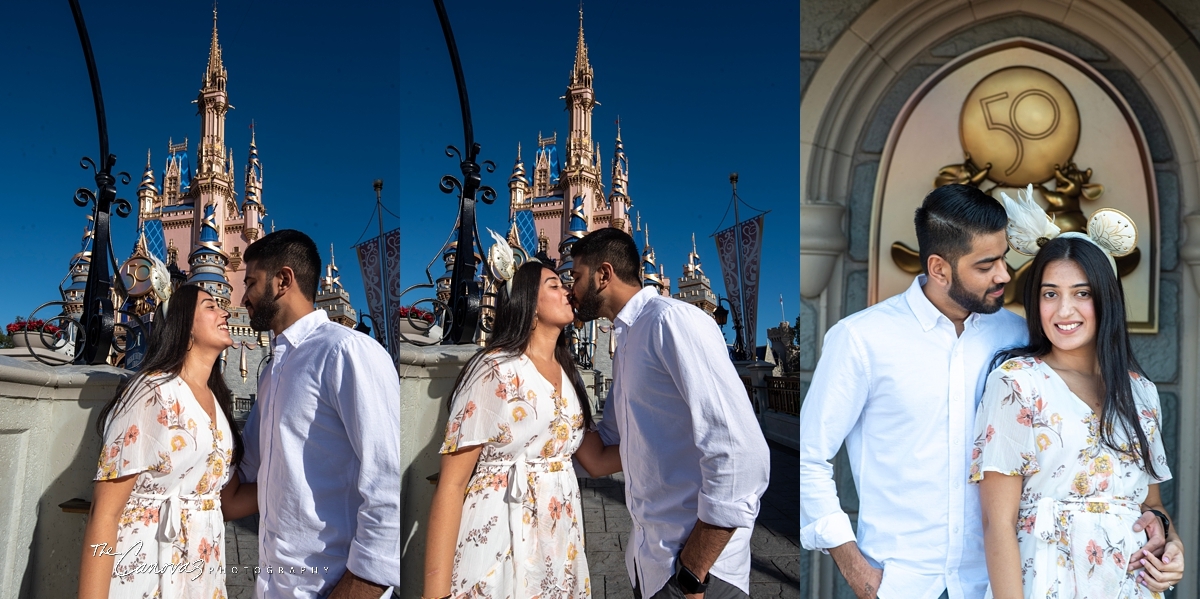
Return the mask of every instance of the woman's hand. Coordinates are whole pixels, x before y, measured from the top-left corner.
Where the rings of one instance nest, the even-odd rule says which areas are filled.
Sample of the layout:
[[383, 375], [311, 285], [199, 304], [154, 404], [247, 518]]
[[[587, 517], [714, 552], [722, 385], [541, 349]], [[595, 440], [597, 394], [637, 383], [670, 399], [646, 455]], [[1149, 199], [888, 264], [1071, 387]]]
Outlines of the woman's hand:
[[619, 451], [619, 445], [613, 445], [605, 446], [599, 434], [594, 431], [590, 431], [585, 434], [583, 441], [573, 456], [586, 471], [594, 478], [606, 476], [622, 470], [621, 461]]
[[1139, 583], [1156, 592], [1163, 592], [1171, 588], [1182, 579], [1184, 571], [1184, 563], [1182, 546], [1177, 542], [1178, 538], [1167, 542], [1166, 547], [1161, 560], [1148, 551], [1141, 551], [1139, 562], [1144, 570], [1138, 575]]

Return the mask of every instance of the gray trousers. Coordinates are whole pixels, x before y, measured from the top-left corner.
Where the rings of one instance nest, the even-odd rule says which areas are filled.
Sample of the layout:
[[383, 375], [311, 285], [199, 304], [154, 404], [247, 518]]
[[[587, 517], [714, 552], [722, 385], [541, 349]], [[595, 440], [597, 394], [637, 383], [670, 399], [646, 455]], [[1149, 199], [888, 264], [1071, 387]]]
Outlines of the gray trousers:
[[[705, 595], [705, 599], [749, 599], [749, 595], [737, 587], [715, 576], [709, 575], [709, 583]], [[657, 592], [648, 599], [684, 599], [685, 595], [673, 578]], [[643, 599], [640, 589], [635, 586], [633, 592], [635, 599]]]

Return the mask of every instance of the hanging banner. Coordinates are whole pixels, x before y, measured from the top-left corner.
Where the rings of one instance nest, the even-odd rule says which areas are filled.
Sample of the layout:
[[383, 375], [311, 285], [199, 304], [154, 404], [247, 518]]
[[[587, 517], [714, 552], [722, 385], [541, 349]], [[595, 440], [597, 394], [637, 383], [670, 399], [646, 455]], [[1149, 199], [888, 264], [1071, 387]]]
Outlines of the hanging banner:
[[[742, 335], [748, 357], [754, 359], [756, 355], [757, 304], [763, 228], [763, 216], [759, 215], [716, 233], [716, 238], [718, 258], [722, 271], [727, 296], [734, 312], [743, 325]], [[739, 256], [741, 261], [741, 277], [737, 276]]]
[[382, 272], [380, 262], [380, 247], [381, 239], [376, 237], [359, 244], [355, 248], [360, 266], [368, 308], [372, 322], [377, 327], [383, 324], [383, 291]]
[[396, 357], [401, 340], [399, 323], [403, 319], [399, 318], [401, 289], [400, 282], [400, 231], [398, 228], [383, 234], [383, 245], [385, 261], [384, 268], [384, 282], [387, 292], [385, 296], [387, 300], [388, 328], [390, 340], [388, 345], [394, 358]]

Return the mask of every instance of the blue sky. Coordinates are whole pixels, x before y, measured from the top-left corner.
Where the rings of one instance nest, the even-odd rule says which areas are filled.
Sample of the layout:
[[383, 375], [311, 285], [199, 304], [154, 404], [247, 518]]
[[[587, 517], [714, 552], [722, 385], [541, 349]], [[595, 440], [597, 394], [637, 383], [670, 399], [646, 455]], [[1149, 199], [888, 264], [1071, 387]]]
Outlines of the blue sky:
[[[752, 206], [768, 211], [760, 292], [759, 343], [766, 343], [765, 329], [780, 321], [779, 297], [782, 293], [788, 320], [793, 322], [799, 306], [798, 257], [799, 3], [639, 2], [612, 0], [584, 4], [585, 33], [599, 106], [593, 112], [593, 137], [600, 142], [607, 190], [618, 115], [630, 168], [629, 190], [635, 206], [651, 229], [650, 241], [670, 278], [680, 277], [694, 231], [701, 259], [719, 294], [724, 291], [712, 235], [730, 203], [729, 172], [739, 172], [739, 196]], [[477, 142], [483, 146], [480, 158], [495, 161], [498, 170], [483, 179], [499, 191], [495, 205], [479, 204], [480, 231], [507, 231], [508, 203], [507, 183], [520, 141], [529, 171], [538, 134], [566, 136], [568, 117], [562, 99], [574, 59], [578, 20], [577, 2], [535, 0], [518, 3], [447, 3], [467, 81]], [[400, 199], [402, 222], [402, 278], [406, 285], [423, 282], [425, 267], [438, 252], [454, 224], [458, 202], [436, 188], [441, 174], [459, 174], [457, 160], [444, 157], [443, 147], [463, 144], [462, 126], [452, 69], [432, 1], [407, 4], [396, 32], [403, 81], [400, 97]], [[445, 271], [440, 259], [431, 270], [435, 278]]]
[[[343, 282], [358, 307], [365, 305], [356, 259], [350, 247], [360, 236], [375, 204], [372, 180], [385, 179], [384, 200], [397, 213], [400, 65], [392, 38], [401, 13], [394, 3], [342, 3], [335, 12], [315, 3], [221, 2], [219, 28], [232, 110], [226, 118], [226, 143], [234, 150], [239, 202], [252, 118], [256, 124], [259, 153], [264, 166], [264, 204], [278, 228], [298, 228], [313, 236], [326, 261], [333, 242]], [[6, 8], [6, 31], [0, 38], [0, 52], [12, 59], [0, 62], [0, 175], [6, 183], [0, 187], [0, 249], [6, 286], [0, 297], [0, 321], [27, 314], [42, 302], [59, 300], [57, 287], [80, 240], [88, 210], [75, 206], [70, 197], [78, 186], [94, 186], [93, 174], [78, 167], [80, 156], [98, 157], [95, 117], [86, 66], [67, 1], [18, 3]], [[136, 204], [136, 189], [149, 148], [159, 181], [169, 139], [190, 138], [193, 160], [200, 127], [194, 104], [207, 61], [212, 24], [211, 2], [105, 2], [81, 1], [97, 60], [107, 112], [111, 147], [119, 168], [133, 175], [132, 185], [119, 187], [119, 195]], [[120, 260], [130, 255], [137, 220], [113, 218], [113, 246]], [[399, 226], [398, 219], [384, 217], [388, 229]]]
[[[385, 228], [402, 227], [402, 279], [406, 285], [423, 280], [424, 270], [453, 225], [457, 202], [436, 188], [441, 174], [458, 173], [457, 163], [441, 153], [446, 144], [462, 144], [461, 123], [451, 68], [432, 1], [323, 4], [302, 2], [223, 2], [220, 7], [220, 33], [232, 105], [225, 131], [241, 173], [253, 118], [265, 177], [264, 202], [275, 225], [308, 231], [324, 252], [334, 242], [344, 283], [358, 308], [365, 303], [352, 245], [365, 230], [374, 204], [373, 179], [384, 179], [384, 204], [401, 218], [385, 217]], [[618, 114], [631, 167], [630, 192], [669, 276], [679, 277], [695, 231], [702, 259], [719, 292], [722, 288], [712, 235], [729, 203], [728, 173], [740, 172], [739, 195], [751, 205], [768, 210], [760, 307], [760, 340], [779, 317], [778, 295], [783, 294], [789, 321], [798, 311], [798, 5], [669, 2], [639, 3], [612, 0], [585, 5], [585, 25], [599, 103], [593, 122], [605, 165], [610, 160]], [[37, 2], [7, 6], [8, 31], [0, 39], [0, 52], [13, 59], [0, 62], [0, 177], [0, 255], [7, 284], [0, 298], [0, 321], [58, 298], [57, 286], [76, 250], [88, 211], [70, 201], [76, 187], [93, 185], [92, 174], [78, 167], [79, 157], [97, 155], [95, 120], [85, 66], [67, 2]], [[465, 2], [447, 1], [464, 65], [482, 159], [494, 160], [498, 171], [484, 178], [501, 192], [495, 205], [480, 207], [481, 224], [501, 231], [507, 220], [507, 181], [518, 143], [532, 148], [538, 132], [566, 134], [566, 114], [560, 101], [574, 57], [579, 5], [573, 1]], [[135, 181], [119, 193], [131, 201], [149, 148], [156, 171], [161, 170], [168, 138], [199, 137], [199, 121], [193, 105], [208, 56], [211, 3], [100, 2], [83, 1], [105, 95], [112, 150]], [[121, 259], [129, 254], [136, 221], [114, 218], [113, 246]]]

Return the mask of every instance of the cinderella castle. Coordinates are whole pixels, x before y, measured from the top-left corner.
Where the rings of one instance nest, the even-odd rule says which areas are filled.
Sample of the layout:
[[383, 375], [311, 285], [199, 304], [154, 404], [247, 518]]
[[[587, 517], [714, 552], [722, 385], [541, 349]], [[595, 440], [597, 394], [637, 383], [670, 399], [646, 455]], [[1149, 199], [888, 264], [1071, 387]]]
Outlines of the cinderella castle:
[[[562, 274], [571, 268], [570, 246], [589, 232], [604, 227], [618, 228], [632, 235], [641, 245], [643, 286], [656, 287], [662, 295], [672, 295], [672, 284], [649, 241], [649, 223], [642, 223], [631, 199], [629, 161], [625, 153], [618, 118], [611, 169], [609, 193], [605, 195], [600, 144], [593, 138], [592, 115], [597, 104], [593, 87], [593, 71], [584, 37], [583, 14], [581, 9], [574, 63], [564, 98], [569, 118], [565, 149], [560, 162], [556, 132], [548, 138], [539, 133], [530, 182], [519, 144], [517, 156], [509, 181], [511, 226], [508, 239], [510, 245], [554, 262]], [[693, 236], [693, 247], [687, 258], [675, 297], [695, 305], [712, 315], [717, 306], [717, 299], [701, 267]]]
[[[231, 109], [227, 89], [228, 78], [218, 40], [217, 16], [214, 10], [210, 49], [197, 100], [200, 128], [199, 140], [195, 145], [195, 167], [189, 158], [189, 141], [168, 143], [164, 167], [156, 178], [150, 151], [137, 192], [137, 238], [134, 249], [117, 274], [121, 284], [116, 303], [127, 315], [117, 319], [129, 321], [128, 313], [151, 319], [156, 305], [148, 280], [153, 258], [166, 264], [174, 286], [186, 283], [200, 285], [231, 313], [230, 330], [235, 344], [221, 356], [227, 382], [238, 399], [254, 398], [259, 370], [269, 353], [268, 333], [251, 330], [247, 312], [240, 304], [244, 291], [243, 257], [246, 247], [265, 234], [263, 221], [268, 214], [263, 194], [263, 165], [259, 157], [253, 125], [244, 173], [242, 201], [238, 203], [234, 153], [226, 144], [225, 129], [227, 111]], [[358, 319], [347, 291], [341, 286], [332, 246], [316, 300], [317, 307], [326, 310], [331, 320], [352, 327]], [[62, 290], [66, 313], [76, 315], [82, 312], [83, 293], [90, 264], [91, 235], [89, 226], [81, 251], [72, 258], [68, 286]]]

